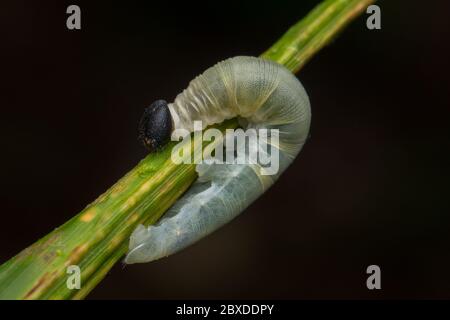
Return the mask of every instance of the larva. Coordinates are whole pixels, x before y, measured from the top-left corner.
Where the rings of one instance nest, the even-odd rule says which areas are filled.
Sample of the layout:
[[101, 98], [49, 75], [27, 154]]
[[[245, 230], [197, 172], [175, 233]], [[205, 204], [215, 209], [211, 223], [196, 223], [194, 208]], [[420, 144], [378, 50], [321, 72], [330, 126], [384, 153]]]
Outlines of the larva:
[[[246, 128], [274, 128], [279, 130], [279, 170], [277, 174], [269, 176], [261, 174], [261, 167], [254, 164], [199, 164], [195, 167], [200, 177], [191, 187], [168, 211], [157, 224], [147, 227], [139, 225], [130, 237], [129, 251], [125, 259], [127, 264], [149, 262], [172, 254], [194, 243], [230, 221], [261, 195], [279, 176], [289, 165], [300, 151], [308, 135], [311, 117], [310, 105], [308, 96], [299, 80], [286, 68], [274, 62], [254, 57], [237, 56], [218, 63], [190, 82], [188, 88], [178, 95], [173, 103], [161, 108], [157, 113], [159, 118], [165, 118], [169, 112], [173, 122], [170, 129], [186, 129], [190, 132], [194, 131], [193, 121], [201, 120], [204, 126], [222, 122], [226, 119], [237, 117], [245, 120]], [[159, 135], [155, 138], [147, 137], [155, 123], [147, 119], [140, 126], [141, 135], [146, 136], [144, 143], [152, 149], [158, 148], [159, 143], [164, 143], [167, 139]]]

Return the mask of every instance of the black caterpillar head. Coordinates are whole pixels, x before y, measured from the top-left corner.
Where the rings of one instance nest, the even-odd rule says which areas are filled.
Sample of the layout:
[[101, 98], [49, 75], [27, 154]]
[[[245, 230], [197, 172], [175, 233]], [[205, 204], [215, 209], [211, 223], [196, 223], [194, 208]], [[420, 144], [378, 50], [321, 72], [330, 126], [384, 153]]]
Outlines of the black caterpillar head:
[[140, 120], [138, 130], [139, 135], [138, 138], [151, 153], [160, 149], [169, 142], [172, 131], [172, 118], [166, 101], [162, 100], [157, 100], [144, 110], [144, 112]]

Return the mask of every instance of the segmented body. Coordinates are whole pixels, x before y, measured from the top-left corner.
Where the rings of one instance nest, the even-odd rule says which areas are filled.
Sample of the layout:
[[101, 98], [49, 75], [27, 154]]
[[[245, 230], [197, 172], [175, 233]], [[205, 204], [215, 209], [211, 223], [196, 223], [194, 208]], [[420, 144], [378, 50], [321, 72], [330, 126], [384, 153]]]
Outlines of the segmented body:
[[289, 165], [301, 149], [308, 136], [311, 117], [309, 99], [302, 85], [290, 71], [275, 62], [253, 57], [244, 57], [240, 56], [223, 61], [208, 69], [190, 83], [188, 88], [178, 95], [173, 103], [169, 105], [175, 129], [194, 130], [194, 121], [201, 120], [204, 127], [235, 117], [241, 117], [246, 128], [279, 129], [279, 172], [273, 175], [263, 175], [259, 164], [199, 164], [196, 168], [200, 178], [174, 205], [157, 224], [149, 227], [139, 226], [131, 236], [129, 250], [125, 263], [148, 262], [169, 255], [186, 247], [202, 238], [234, 218], [261, 195], [279, 176]]

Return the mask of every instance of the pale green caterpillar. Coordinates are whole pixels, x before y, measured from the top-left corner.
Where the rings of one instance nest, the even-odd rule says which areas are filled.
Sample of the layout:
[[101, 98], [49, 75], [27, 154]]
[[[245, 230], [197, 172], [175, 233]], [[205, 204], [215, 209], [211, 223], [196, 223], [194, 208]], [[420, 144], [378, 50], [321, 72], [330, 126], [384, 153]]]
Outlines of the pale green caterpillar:
[[[279, 171], [273, 175], [264, 175], [259, 164], [199, 164], [195, 167], [200, 177], [194, 184], [168, 211], [156, 225], [145, 227], [141, 225], [134, 231], [130, 239], [129, 250], [125, 260], [127, 264], [149, 262], [172, 254], [194, 243], [233, 219], [266, 190], [289, 165], [300, 151], [308, 136], [311, 115], [309, 99], [302, 85], [290, 71], [277, 63], [259, 58], [239, 56], [221, 62], [210, 68], [191, 82], [188, 88], [178, 95], [173, 103], [168, 105], [169, 114], [162, 109], [150, 109], [144, 118], [151, 123], [157, 119], [172, 119], [172, 126], [166, 126], [161, 130], [141, 123], [141, 133], [146, 144], [153, 147], [163, 140], [161, 132], [176, 129], [194, 130], [194, 121], [201, 120], [203, 127], [239, 116], [246, 129], [251, 128], [279, 129], [279, 143], [275, 146], [279, 155]], [[159, 100], [158, 106], [165, 104]]]

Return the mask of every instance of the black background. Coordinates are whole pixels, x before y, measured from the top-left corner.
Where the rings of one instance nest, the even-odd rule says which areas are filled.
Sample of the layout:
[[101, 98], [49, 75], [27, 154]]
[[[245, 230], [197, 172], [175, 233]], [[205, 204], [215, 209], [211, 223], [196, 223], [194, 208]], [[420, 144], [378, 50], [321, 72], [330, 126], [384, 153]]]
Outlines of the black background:
[[[445, 1], [378, 1], [382, 11], [382, 30], [370, 31], [365, 27], [365, 16], [358, 19], [332, 44], [318, 54], [298, 75], [310, 97], [313, 112], [311, 138], [297, 159], [277, 183], [237, 219], [199, 243], [173, 256], [153, 263], [129, 266], [124, 269], [119, 263], [89, 297], [94, 298], [219, 298], [275, 299], [323, 298], [450, 298], [448, 127], [449, 115], [449, 4]], [[1, 158], [0, 263], [6, 260], [78, 212], [121, 177], [146, 154], [136, 140], [136, 126], [144, 107], [160, 97], [171, 102], [193, 77], [218, 61], [234, 55], [259, 55], [319, 1], [248, 1], [240, 3], [213, 1], [205, 3], [73, 1], [11, 1], [0, 4], [1, 82]], [[82, 31], [69, 31], [66, 27], [66, 9], [69, 4], [79, 4], [82, 11]], [[366, 266], [378, 264], [382, 272], [382, 291], [369, 291], [366, 287]]]

